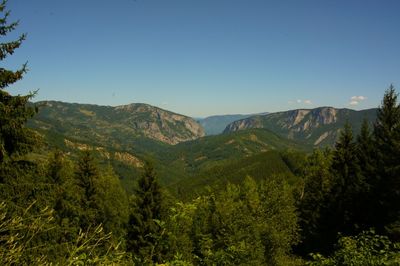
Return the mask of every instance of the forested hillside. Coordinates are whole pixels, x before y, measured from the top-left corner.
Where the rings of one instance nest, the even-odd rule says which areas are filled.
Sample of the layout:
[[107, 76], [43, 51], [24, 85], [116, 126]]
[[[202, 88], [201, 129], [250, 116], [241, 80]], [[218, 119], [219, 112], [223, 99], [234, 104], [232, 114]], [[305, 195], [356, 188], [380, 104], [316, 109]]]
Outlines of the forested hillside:
[[[173, 145], [164, 143], [192, 139], [202, 134], [191, 119], [144, 105], [105, 109], [94, 106], [84, 107], [56, 102], [58, 112], [69, 112], [75, 115], [75, 120], [48, 121], [54, 114], [30, 103], [35, 94], [13, 95], [9, 86], [21, 80], [27, 71], [27, 65], [17, 70], [0, 69], [0, 265], [283, 265], [400, 265], [400, 105], [395, 88], [391, 85], [384, 94], [373, 125], [366, 119], [355, 134], [351, 119], [344, 123], [333, 146], [311, 151], [307, 143], [294, 141], [266, 129], [254, 129], [201, 138]], [[5, 0], [0, 6], [0, 61], [12, 55], [26, 39], [24, 34], [14, 41], [8, 40], [19, 24], [10, 22]], [[123, 113], [138, 108], [149, 110], [152, 123], [146, 123], [142, 116], [127, 116]], [[126, 125], [144, 125], [147, 130], [138, 132]], [[162, 114], [174, 118], [159, 119]], [[120, 128], [116, 122], [119, 118], [123, 124]], [[100, 127], [90, 127], [94, 123]]]
[[281, 136], [289, 139], [301, 141], [310, 146], [319, 147], [333, 145], [337, 139], [345, 123], [348, 122], [352, 125], [355, 132], [359, 132], [364, 118], [371, 124], [376, 120], [376, 109], [364, 110], [358, 111], [347, 109], [339, 109], [331, 107], [321, 107], [313, 109], [300, 109], [283, 112], [253, 116], [230, 123], [223, 132], [232, 132], [252, 128], [264, 128], [272, 131]]
[[54, 133], [61, 134], [77, 140], [85, 142], [91, 141], [93, 144], [106, 143], [115, 148], [119, 148], [122, 146], [133, 146], [135, 140], [145, 137], [157, 141], [169, 144], [176, 144], [180, 142], [191, 140], [204, 136], [204, 130], [197, 122], [190, 118], [155, 107], [145, 104], [133, 104], [113, 107], [109, 106], [102, 106], [86, 104], [74, 104], [51, 101], [39, 102], [34, 105], [40, 107], [41, 112], [29, 122], [32, 127], [46, 133], [50, 131]]
[[[227, 134], [203, 137], [198, 136], [195, 140], [189, 140], [173, 145], [155, 139], [151, 136], [147, 136], [147, 128], [131, 128], [131, 125], [139, 115], [147, 123], [152, 123], [152, 118], [147, 112], [137, 111], [133, 113], [124, 111], [120, 114], [116, 114], [115, 108], [111, 107], [54, 102], [36, 103], [40, 112], [35, 117], [29, 120], [27, 125], [42, 136], [44, 144], [41, 150], [37, 150], [37, 156], [42, 157], [55, 149], [71, 154], [71, 159], [76, 159], [79, 152], [86, 150], [93, 150], [94, 155], [103, 163], [110, 163], [122, 180], [125, 188], [131, 192], [134, 185], [134, 178], [143, 168], [144, 162], [149, 159], [154, 162], [162, 184], [167, 186], [206, 170], [213, 166], [221, 166], [235, 159], [239, 159], [267, 151], [293, 149], [304, 151], [310, 149], [303, 144], [282, 138], [270, 131], [261, 129], [255, 129]], [[82, 113], [82, 110], [91, 110], [92, 117]], [[159, 123], [164, 123], [165, 118], [160, 118]], [[170, 132], [169, 136], [175, 136], [174, 132]], [[152, 107], [145, 107], [156, 110]], [[181, 130], [179, 127], [174, 130]]]

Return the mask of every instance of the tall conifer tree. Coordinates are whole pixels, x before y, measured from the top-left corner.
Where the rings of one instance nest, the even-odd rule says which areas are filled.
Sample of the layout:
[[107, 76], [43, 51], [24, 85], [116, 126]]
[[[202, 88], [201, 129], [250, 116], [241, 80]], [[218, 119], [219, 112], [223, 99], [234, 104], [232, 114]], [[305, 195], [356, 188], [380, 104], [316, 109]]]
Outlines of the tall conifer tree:
[[357, 137], [356, 143], [357, 147], [357, 157], [360, 168], [361, 173], [363, 178], [365, 182], [365, 189], [361, 192], [359, 202], [359, 208], [357, 208], [357, 213], [356, 215], [362, 227], [366, 229], [374, 225], [373, 219], [375, 220], [374, 214], [371, 210], [371, 207], [376, 203], [377, 199], [374, 195], [373, 190], [377, 183], [376, 172], [376, 155], [373, 136], [367, 119], [364, 119], [361, 128], [360, 133]]
[[[26, 64], [23, 64], [21, 68], [17, 70], [10, 70], [0, 67], [0, 164], [5, 161], [11, 159], [17, 155], [22, 155], [31, 151], [34, 147], [35, 139], [33, 132], [25, 127], [26, 121], [36, 113], [36, 108], [27, 106], [28, 101], [34, 96], [34, 92], [23, 96], [19, 95], [13, 96], [5, 90], [9, 86], [22, 79], [27, 70]], [[7, 1], [3, 0], [0, 4], [0, 38], [4, 39], [6, 35], [15, 30], [19, 22], [8, 23], [10, 12], [5, 10]], [[4, 61], [7, 57], [11, 55], [19, 48], [27, 36], [23, 33], [19, 38], [13, 41], [5, 42], [0, 43], [0, 61]]]
[[397, 237], [400, 238], [400, 155], [400, 107], [398, 103], [398, 96], [393, 85], [390, 85], [383, 98], [382, 104], [378, 111], [378, 114], [374, 129], [374, 136], [376, 144], [377, 158], [378, 159], [376, 175], [378, 179], [375, 195], [380, 198], [375, 207], [376, 212], [375, 215], [379, 217], [377, 227], [381, 229], [390, 224], [397, 223]]
[[332, 181], [330, 193], [326, 195], [325, 200], [324, 207], [321, 211], [320, 228], [320, 233], [319, 238], [321, 242], [321, 250], [326, 252], [331, 250], [339, 233], [350, 234], [354, 233], [358, 227], [356, 214], [359, 202], [360, 194], [365, 188], [365, 183], [361, 174], [360, 168], [358, 163], [356, 145], [353, 138], [352, 128], [347, 121], [335, 145], [333, 153], [332, 164], [331, 168], [332, 174]]
[[75, 175], [77, 183], [77, 187], [81, 189], [81, 204], [85, 211], [81, 217], [81, 226], [85, 228], [93, 224], [97, 224], [103, 221], [98, 221], [98, 217], [97, 213], [98, 211], [98, 207], [95, 200], [96, 188], [96, 182], [99, 178], [99, 171], [95, 160], [92, 154], [89, 150], [85, 150], [82, 154], [77, 164], [77, 167]]
[[26, 38], [24, 33], [11, 42], [7, 36], [17, 28], [18, 22], [9, 22], [10, 11], [6, 10], [7, 1], [3, 0], [0, 3], [0, 57], [1, 64], [0, 69], [0, 200], [8, 203], [9, 212], [13, 212], [21, 207], [18, 207], [38, 199], [42, 186], [38, 184], [34, 184], [40, 175], [39, 169], [35, 163], [23, 159], [23, 156], [32, 151], [38, 142], [38, 135], [26, 127], [26, 121], [38, 111], [33, 105], [29, 105], [28, 101], [34, 96], [34, 92], [27, 95], [13, 95], [7, 91], [8, 87], [13, 84], [22, 79], [27, 70], [26, 64], [23, 64], [21, 68], [16, 70], [6, 69], [5, 67], [7, 59], [18, 49]]
[[364, 119], [361, 128], [360, 133], [357, 137], [356, 143], [357, 145], [357, 155], [360, 167], [363, 174], [366, 180], [369, 184], [373, 182], [373, 177], [374, 173], [375, 165], [373, 138], [368, 121], [368, 120]]
[[352, 228], [354, 228], [354, 220], [360, 193], [367, 187], [362, 175], [357, 156], [357, 147], [355, 142], [354, 142], [352, 129], [349, 123], [347, 121], [335, 146], [333, 157], [332, 168], [334, 176], [333, 195], [333, 203], [337, 218], [342, 221], [337, 221], [338, 229], [345, 230], [351, 232]]
[[134, 256], [138, 257], [142, 263], [161, 262], [162, 258], [162, 250], [159, 244], [161, 236], [162, 230], [158, 221], [161, 221], [162, 215], [162, 195], [161, 188], [157, 181], [155, 171], [153, 167], [150, 163], [146, 163], [144, 173], [138, 182], [138, 187], [136, 191], [130, 216], [128, 225], [127, 246], [128, 251], [132, 252]]

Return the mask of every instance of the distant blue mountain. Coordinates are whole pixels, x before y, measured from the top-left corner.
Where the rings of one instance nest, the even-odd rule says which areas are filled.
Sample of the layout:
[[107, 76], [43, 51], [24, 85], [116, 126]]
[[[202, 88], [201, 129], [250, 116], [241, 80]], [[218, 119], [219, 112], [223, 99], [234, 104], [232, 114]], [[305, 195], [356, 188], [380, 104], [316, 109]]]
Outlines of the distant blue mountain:
[[226, 127], [226, 126], [235, 121], [247, 118], [254, 115], [248, 114], [250, 115], [234, 114], [232, 115], [219, 115], [211, 116], [204, 118], [200, 118], [196, 119], [203, 127], [205, 131], [206, 135], [216, 135], [222, 133]]

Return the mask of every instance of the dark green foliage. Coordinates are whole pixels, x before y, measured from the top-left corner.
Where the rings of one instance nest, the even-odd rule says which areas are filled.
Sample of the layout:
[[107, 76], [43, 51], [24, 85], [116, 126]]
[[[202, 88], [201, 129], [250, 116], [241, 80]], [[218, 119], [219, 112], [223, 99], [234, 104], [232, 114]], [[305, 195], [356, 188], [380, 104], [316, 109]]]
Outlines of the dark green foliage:
[[[23, 65], [21, 69], [14, 71], [6, 69], [2, 67], [0, 69], [0, 164], [16, 156], [20, 156], [30, 152], [33, 148], [37, 138], [33, 132], [25, 127], [25, 122], [36, 113], [36, 108], [26, 106], [28, 102], [34, 95], [33, 93], [23, 96], [13, 96], [4, 89], [21, 79], [26, 72], [26, 65]], [[3, 40], [7, 34], [15, 30], [19, 22], [9, 23], [7, 20], [10, 14], [5, 8], [6, 0], [0, 3], [0, 32], [0, 36]], [[13, 54], [15, 49], [19, 48], [26, 35], [22, 35], [15, 41], [0, 43], [0, 61], [2, 61], [8, 56]]]
[[[110, 265], [128, 265], [128, 258], [125, 253], [120, 251], [119, 245], [115, 245], [111, 238], [111, 234], [104, 233], [104, 231], [100, 225], [78, 233], [69, 241], [58, 242], [51, 238], [44, 242], [43, 237], [54, 232], [55, 229], [53, 221], [53, 212], [47, 208], [42, 209], [38, 212], [32, 210], [35, 204], [30, 205], [20, 214], [14, 214], [12, 218], [7, 217], [6, 205], [2, 203], [0, 206], [0, 264], [5, 266], [24, 265]], [[62, 248], [57, 249], [54, 257], [54, 250], [57, 246]]]
[[328, 258], [320, 254], [312, 254], [313, 259], [314, 260], [306, 264], [309, 265], [315, 266], [344, 265], [361, 266], [400, 265], [400, 247], [399, 243], [393, 243], [385, 236], [378, 235], [372, 230], [370, 231], [365, 231], [356, 236], [345, 237], [341, 237], [338, 241], [335, 252]]
[[195, 265], [287, 265], [294, 262], [290, 256], [291, 245], [297, 241], [297, 218], [295, 214], [294, 203], [291, 192], [286, 182], [279, 178], [256, 183], [252, 178], [248, 177], [239, 185], [228, 184], [223, 190], [200, 197], [186, 204], [178, 203], [173, 210], [169, 222], [171, 250], [173, 254], [178, 255], [186, 261], [190, 261]]
[[80, 200], [80, 204], [83, 208], [84, 212], [80, 218], [80, 225], [82, 228], [86, 228], [93, 223], [100, 222], [97, 215], [97, 211], [98, 207], [95, 198], [96, 190], [95, 185], [100, 177], [98, 168], [94, 158], [90, 151], [84, 151], [81, 156], [77, 164], [75, 174], [76, 185], [77, 190]]
[[224, 188], [227, 183], [240, 184], [245, 176], [251, 176], [257, 181], [267, 179], [277, 175], [284, 176], [292, 185], [300, 180], [294, 175], [294, 171], [303, 163], [304, 157], [303, 159], [304, 154], [300, 152], [287, 152], [269, 151], [239, 159], [221, 162], [210, 168], [209, 169], [201, 170], [192, 177], [188, 177], [184, 179], [176, 184], [169, 186], [171, 189], [176, 188], [177, 193], [180, 198], [192, 198], [197, 195], [207, 193], [207, 187]]
[[162, 195], [161, 188], [157, 181], [155, 172], [153, 167], [150, 163], [146, 163], [144, 173], [138, 182], [138, 187], [132, 201], [131, 213], [129, 219], [127, 232], [127, 251], [131, 252], [136, 257], [138, 261], [143, 263], [160, 262], [162, 261], [162, 247], [160, 244], [163, 230], [160, 224], [162, 216]]
[[82, 155], [77, 164], [76, 176], [78, 181], [78, 185], [83, 189], [87, 201], [90, 201], [93, 196], [95, 192], [95, 183], [99, 176], [99, 172], [97, 168], [97, 164], [93, 156], [90, 151], [87, 150], [82, 153]]
[[[349, 123], [344, 126], [333, 150], [316, 150], [304, 160], [304, 153], [292, 149], [307, 150], [305, 146], [263, 129], [255, 129], [216, 136], [171, 146], [150, 139], [142, 132], [133, 131], [130, 126], [141, 128], [140, 123], [165, 111], [141, 104], [113, 108], [53, 103], [56, 110], [68, 109], [71, 117], [58, 120], [57, 113], [45, 108], [43, 117], [31, 122], [36, 127], [49, 126], [53, 131], [38, 129], [50, 142], [44, 151], [37, 148], [37, 136], [24, 126], [37, 110], [27, 102], [34, 95], [14, 96], [5, 91], [6, 87], [21, 79], [26, 70], [25, 64], [20, 70], [0, 70], [0, 265], [132, 265], [149, 265], [171, 261], [165, 265], [297, 265], [303, 262], [292, 254], [292, 246], [296, 245], [296, 253], [305, 256], [310, 252], [320, 252], [328, 255], [314, 254], [311, 265], [366, 265], [399, 264], [400, 212], [400, 108], [393, 85], [385, 94], [372, 135], [367, 120], [374, 115], [371, 110], [365, 112], [369, 117], [361, 126], [360, 134], [355, 142]], [[336, 137], [337, 127], [345, 114], [349, 114], [350, 122], [359, 121], [359, 115], [349, 110], [340, 110], [338, 115], [328, 108], [295, 113], [299, 122], [304, 115], [314, 127], [324, 122], [314, 112], [324, 113], [328, 126], [294, 135], [304, 137], [309, 146], [327, 129], [330, 133], [327, 143]], [[147, 163], [133, 191], [130, 206], [114, 166], [121, 176], [130, 173], [133, 178], [123, 180], [125, 184], [133, 184], [146, 156], [154, 159], [165, 183], [178, 187], [183, 198], [195, 198], [190, 193], [201, 191], [201, 196], [186, 202], [178, 202], [160, 187], [153, 167]], [[156, 124], [164, 135], [177, 133], [190, 139], [191, 133], [181, 131], [186, 123], [156, 120]], [[17, 23], [8, 24], [4, 0], [0, 5], [0, 37], [16, 29]], [[0, 61], [4, 59], [20, 46], [26, 36], [22, 35], [18, 40], [0, 44]], [[380, 233], [388, 236], [375, 235], [374, 231], [358, 233], [374, 226]], [[279, 135], [290, 134], [287, 129], [274, 128]], [[115, 117], [131, 125], [116, 125]], [[59, 146], [59, 151], [49, 153], [49, 148]], [[126, 248], [129, 254], [118, 251], [118, 247]], [[279, 114], [270, 118], [280, 120]], [[86, 150], [78, 155], [77, 150]]]
[[94, 198], [96, 203], [97, 213], [96, 224], [103, 224], [104, 230], [108, 233], [113, 233], [113, 239], [120, 241], [120, 240], [125, 237], [129, 213], [128, 198], [126, 193], [122, 186], [118, 177], [110, 166], [103, 168], [100, 177], [95, 183], [95, 188], [96, 192]]
[[[398, 143], [400, 142], [400, 108], [397, 102], [397, 95], [392, 85], [384, 96], [382, 105], [378, 112], [373, 134], [370, 133], [367, 121], [364, 122], [356, 142], [354, 142], [350, 126], [346, 125], [337, 142], [333, 154], [332, 163], [330, 168], [332, 177], [328, 191], [323, 189], [320, 182], [315, 182], [313, 178], [306, 177], [305, 189], [300, 198], [300, 208], [301, 226], [303, 230], [303, 243], [299, 246], [304, 255], [312, 251], [330, 252], [339, 232], [345, 235], [355, 235], [362, 231], [374, 226], [380, 233], [389, 235], [393, 239], [397, 241], [400, 237], [400, 210], [399, 206], [400, 198], [400, 167], [400, 155]], [[307, 187], [315, 188], [307, 192]], [[318, 243], [317, 247], [314, 243]]]
[[[322, 155], [316, 160], [317, 172], [312, 171], [312, 164], [309, 166], [311, 171], [305, 172], [306, 176], [304, 189], [300, 197], [300, 210], [301, 224], [303, 231], [303, 243], [298, 248], [304, 255], [317, 249], [323, 252], [329, 252], [335, 243], [338, 232], [346, 234], [353, 234], [359, 230], [361, 213], [359, 212], [364, 208], [363, 194], [368, 187], [362, 175], [358, 159], [358, 152], [356, 144], [353, 139], [352, 128], [347, 122], [341, 133], [332, 153], [332, 161], [327, 161]], [[315, 155], [322, 154], [317, 152]]]
[[[377, 222], [377, 226], [381, 231], [385, 225], [396, 224], [400, 219], [400, 132], [400, 107], [397, 98], [398, 97], [392, 84], [385, 94], [380, 108], [378, 112], [378, 117], [374, 129], [374, 136], [376, 144], [377, 168], [376, 174], [378, 179], [374, 194], [380, 195], [380, 199], [374, 207], [375, 213], [380, 218]], [[392, 236], [400, 240], [400, 230], [397, 225], [397, 229], [391, 232]]]
[[331, 194], [327, 199], [328, 209], [326, 215], [326, 223], [328, 227], [325, 237], [326, 242], [332, 241], [335, 242], [337, 232], [341, 232], [346, 234], [350, 234], [357, 232], [359, 224], [357, 220], [359, 216], [358, 213], [361, 203], [361, 193], [367, 189], [366, 183], [362, 176], [357, 155], [357, 147], [353, 139], [352, 128], [347, 122], [335, 146], [333, 153], [332, 169], [333, 179]]
[[333, 184], [333, 189], [334, 197], [343, 202], [338, 204], [343, 208], [345, 220], [350, 219], [349, 215], [355, 210], [350, 208], [351, 202], [356, 202], [358, 196], [361, 191], [365, 190], [365, 181], [362, 176], [357, 155], [357, 147], [355, 142], [354, 142], [352, 130], [350, 124], [346, 123], [344, 128], [335, 146], [333, 157], [332, 169], [334, 177]]
[[323, 213], [326, 208], [326, 197], [331, 193], [333, 178], [331, 171], [332, 157], [332, 152], [327, 149], [325, 150], [316, 150], [310, 155], [308, 157], [304, 166], [302, 175], [304, 179], [303, 183], [298, 188], [296, 195], [298, 199], [299, 217], [299, 223], [302, 230], [302, 242], [296, 247], [296, 251], [302, 255], [306, 255], [310, 252], [319, 249], [322, 242], [321, 239], [321, 233], [323, 230], [322, 217]]
[[49, 185], [53, 200], [52, 204], [47, 205], [55, 210], [54, 217], [58, 226], [55, 238], [56, 242], [61, 243], [72, 240], [78, 233], [80, 228], [81, 228], [80, 219], [83, 215], [85, 206], [81, 204], [82, 193], [77, 184], [74, 173], [74, 166], [62, 152], [57, 150], [51, 154], [46, 167], [47, 177], [47, 181]]
[[377, 223], [372, 222], [376, 219], [374, 212], [372, 211], [372, 207], [375, 206], [377, 201], [379, 201], [379, 195], [375, 195], [374, 191], [371, 191], [377, 186], [376, 166], [377, 162], [376, 158], [376, 154], [373, 135], [370, 129], [368, 121], [364, 120], [360, 133], [357, 137], [356, 145], [357, 147], [357, 157], [361, 172], [361, 174], [365, 182], [365, 189], [360, 193], [359, 204], [357, 213], [359, 224], [362, 228], [367, 228]]
[[365, 119], [363, 122], [360, 133], [357, 137], [357, 157], [361, 171], [367, 183], [372, 184], [376, 182], [374, 175], [374, 173], [376, 166], [375, 151], [373, 135], [372, 135], [368, 121]]
[[106, 231], [109, 232], [113, 231], [116, 236], [120, 237], [123, 235], [128, 213], [127, 206], [127, 197], [125, 192], [122, 187], [118, 178], [115, 174], [110, 166], [100, 168], [92, 153], [88, 150], [83, 152], [81, 157], [77, 164], [75, 175], [76, 185], [72, 184], [76, 189], [75, 193], [77, 193], [80, 200], [80, 206], [85, 210], [80, 217], [79, 227], [86, 228], [92, 224], [103, 224]]

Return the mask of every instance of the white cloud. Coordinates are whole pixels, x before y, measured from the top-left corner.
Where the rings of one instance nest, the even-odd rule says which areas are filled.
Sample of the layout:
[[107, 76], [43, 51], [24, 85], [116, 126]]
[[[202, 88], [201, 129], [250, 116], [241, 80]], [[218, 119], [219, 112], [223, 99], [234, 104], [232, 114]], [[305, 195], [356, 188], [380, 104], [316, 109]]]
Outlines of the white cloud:
[[310, 105], [312, 104], [312, 101], [310, 100], [304, 100], [304, 103]]
[[168, 102], [165, 101], [160, 104], [164, 106], [169, 104], [168, 103]]
[[311, 100], [307, 99], [306, 100], [298, 99], [296, 100], [289, 100], [288, 103], [289, 105], [296, 104], [302, 104], [302, 103], [307, 105], [311, 105], [313, 104]]
[[354, 106], [355, 106], [361, 103], [361, 102], [366, 100], [368, 98], [364, 96], [352, 96], [350, 99], [349, 105]]
[[353, 96], [352, 98], [351, 96], [351, 101], [359, 101], [357, 102], [363, 101], [367, 99], [367, 97], [363, 96]]

